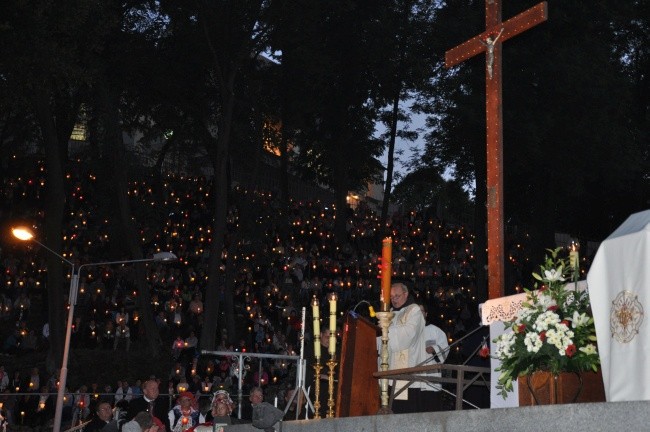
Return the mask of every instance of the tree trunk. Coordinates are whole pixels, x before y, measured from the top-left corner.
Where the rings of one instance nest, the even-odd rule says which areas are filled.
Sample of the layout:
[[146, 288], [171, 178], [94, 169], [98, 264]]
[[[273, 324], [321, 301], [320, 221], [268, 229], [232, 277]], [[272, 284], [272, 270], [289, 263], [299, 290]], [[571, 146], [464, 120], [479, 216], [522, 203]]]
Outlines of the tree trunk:
[[[218, 127], [219, 134], [216, 141], [216, 151], [213, 163], [215, 171], [214, 178], [214, 205], [215, 213], [212, 234], [208, 273], [208, 284], [206, 288], [204, 325], [200, 342], [202, 349], [209, 350], [214, 350], [216, 346], [216, 335], [219, 306], [219, 292], [221, 281], [221, 270], [222, 262], [221, 258], [224, 244], [224, 236], [226, 232], [226, 221], [228, 206], [227, 168], [229, 153], [230, 137], [234, 105], [234, 85], [235, 71], [231, 71], [229, 78], [222, 89], [223, 101], [223, 114]], [[229, 330], [228, 334], [231, 339], [234, 333]], [[232, 312], [226, 311], [226, 316], [231, 316]]]
[[334, 183], [336, 210], [336, 215], [334, 227], [334, 234], [337, 241], [341, 245], [347, 242], [347, 238], [346, 223], [348, 215], [348, 210], [347, 197], [349, 185], [348, 175], [347, 172], [348, 168], [344, 157], [345, 153], [344, 151], [338, 151], [335, 153], [337, 159], [333, 168], [334, 176]]
[[388, 215], [392, 187], [392, 183], [394, 167], [394, 154], [397, 130], [400, 95], [399, 88], [394, 97], [392, 111], [391, 126], [388, 149], [388, 154], [386, 172], [386, 178], [380, 223], [381, 223], [382, 230], [386, 230], [386, 222]]
[[[34, 97], [34, 105], [36, 117], [40, 127], [45, 150], [45, 157], [47, 169], [45, 203], [45, 233], [44, 238], [40, 240], [56, 253], [61, 254], [63, 242], [61, 236], [66, 197], [64, 187], [64, 167], [67, 156], [67, 141], [65, 148], [59, 141], [49, 96], [43, 89], [36, 89]], [[61, 366], [61, 362], [63, 354], [65, 315], [63, 269], [60, 258], [46, 251], [48, 268], [47, 279], [47, 285], [49, 301], [48, 316], [50, 328], [50, 350], [48, 354], [47, 366], [50, 371]]]
[[[119, 101], [119, 94], [115, 89], [109, 88], [109, 84], [103, 84], [100, 90], [106, 148], [111, 168], [112, 178], [114, 185], [111, 189], [115, 191], [119, 220], [123, 233], [122, 239], [131, 259], [144, 259], [143, 253], [138, 238], [138, 231], [134, 223], [128, 195], [128, 176], [127, 172], [128, 164], [124, 162], [128, 160], [122, 137], [122, 130], [120, 126]], [[151, 297], [149, 287], [146, 278], [146, 269], [143, 263], [135, 265], [136, 284], [138, 293], [138, 306], [140, 314], [140, 322], [143, 326], [145, 331], [145, 337], [148, 342], [152, 357], [156, 358], [160, 355], [162, 341], [156, 326], [151, 306]]]
[[[206, 288], [204, 326], [201, 335], [200, 346], [206, 350], [213, 350], [216, 346], [216, 334], [220, 304], [219, 297], [222, 281], [221, 269], [222, 263], [222, 254], [224, 242], [224, 236], [226, 228], [227, 202], [228, 193], [226, 183], [226, 158], [224, 152], [219, 149], [215, 163], [214, 196], [215, 215], [212, 232], [212, 238], [208, 268], [208, 283]], [[222, 139], [217, 139], [217, 146], [222, 146]]]
[[[67, 98], [60, 97], [55, 102], [49, 90], [35, 86], [33, 93], [34, 112], [41, 131], [44, 146], [47, 171], [46, 178], [47, 191], [45, 195], [45, 232], [42, 242], [55, 252], [61, 254], [63, 246], [62, 236], [66, 197], [64, 183], [65, 168], [68, 157], [68, 141], [76, 119], [80, 104], [75, 96]], [[51, 372], [60, 367], [63, 354], [65, 327], [65, 304], [66, 288], [60, 258], [51, 253], [47, 253], [48, 272], [47, 279], [48, 299], [48, 318], [50, 329], [50, 347], [47, 360], [47, 369]]]

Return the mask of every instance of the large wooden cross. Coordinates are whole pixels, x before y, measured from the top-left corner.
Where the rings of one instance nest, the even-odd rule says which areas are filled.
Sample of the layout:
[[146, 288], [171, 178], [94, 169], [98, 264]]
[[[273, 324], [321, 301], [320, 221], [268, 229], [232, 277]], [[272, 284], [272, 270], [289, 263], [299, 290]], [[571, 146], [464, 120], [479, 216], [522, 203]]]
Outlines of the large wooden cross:
[[546, 20], [547, 16], [547, 2], [542, 2], [502, 23], [501, 0], [486, 0], [486, 30], [482, 33], [446, 52], [445, 67], [452, 67], [482, 52], [486, 52], [486, 109], [487, 163], [487, 203], [488, 277], [488, 295], [490, 299], [504, 296], [504, 255], [503, 178], [503, 169], [502, 76], [501, 46], [503, 42]]

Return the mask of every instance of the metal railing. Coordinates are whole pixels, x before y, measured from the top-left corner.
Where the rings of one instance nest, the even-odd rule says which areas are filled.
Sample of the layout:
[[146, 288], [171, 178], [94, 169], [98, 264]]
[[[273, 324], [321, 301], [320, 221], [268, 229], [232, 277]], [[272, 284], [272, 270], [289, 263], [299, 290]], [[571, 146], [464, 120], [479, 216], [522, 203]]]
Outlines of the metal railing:
[[[258, 380], [262, 380], [262, 370], [263, 372], [262, 362], [264, 359], [281, 360], [285, 360], [296, 363], [300, 360], [299, 356], [254, 353], [225, 351], [210, 351], [204, 350], [200, 353], [205, 356], [212, 356], [227, 357], [237, 362], [237, 368], [234, 375], [238, 378], [237, 392], [238, 413], [237, 418], [241, 420], [241, 415], [243, 399], [243, 385], [244, 375], [241, 371], [247, 370], [244, 361], [250, 362], [254, 359], [258, 359]], [[296, 377], [296, 384], [298, 381], [298, 377]], [[297, 366], [294, 370], [298, 370]]]
[[[448, 364], [436, 364], [432, 365], [382, 371], [373, 373], [374, 377], [380, 379], [387, 379], [393, 382], [389, 403], [389, 407], [392, 407], [393, 400], [401, 393], [407, 390], [409, 386], [416, 382], [438, 383], [442, 384], [446, 383], [455, 385], [456, 389], [455, 394], [443, 388], [440, 390], [455, 397], [455, 410], [463, 410], [463, 403], [470, 405], [474, 408], [478, 407], [463, 399], [463, 393], [469, 387], [475, 385], [489, 388], [490, 384], [490, 376], [491, 369], [486, 367], [469, 366]], [[443, 376], [445, 371], [449, 371], [452, 377], [427, 375], [434, 372], [441, 372]], [[396, 391], [395, 381], [400, 380], [406, 381], [405, 385]], [[472, 376], [466, 377], [466, 374], [473, 374]]]

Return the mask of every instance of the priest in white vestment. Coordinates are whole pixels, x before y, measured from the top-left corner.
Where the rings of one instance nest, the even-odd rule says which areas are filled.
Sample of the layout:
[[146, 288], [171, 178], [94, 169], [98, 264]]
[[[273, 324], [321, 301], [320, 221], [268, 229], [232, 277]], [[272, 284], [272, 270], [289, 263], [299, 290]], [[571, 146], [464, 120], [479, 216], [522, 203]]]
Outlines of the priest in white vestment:
[[[398, 282], [391, 285], [391, 300], [392, 310], [395, 314], [388, 329], [389, 370], [419, 366], [427, 357], [424, 329], [425, 325], [425, 319], [419, 307], [414, 300], [405, 284]], [[425, 410], [420, 394], [422, 386], [427, 384], [416, 382], [412, 384], [393, 401], [392, 410], [397, 413], [421, 412]], [[404, 386], [406, 381], [396, 381], [396, 392]]]

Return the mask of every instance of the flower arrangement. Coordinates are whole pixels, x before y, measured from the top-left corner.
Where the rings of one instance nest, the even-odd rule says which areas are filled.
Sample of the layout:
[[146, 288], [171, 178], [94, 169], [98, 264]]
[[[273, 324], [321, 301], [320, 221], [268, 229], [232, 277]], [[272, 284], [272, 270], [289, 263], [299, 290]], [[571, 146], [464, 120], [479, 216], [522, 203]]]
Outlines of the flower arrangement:
[[529, 374], [535, 371], [544, 370], [556, 375], [562, 372], [580, 372], [598, 369], [600, 361], [596, 346], [596, 334], [587, 291], [578, 291], [573, 284], [565, 285], [572, 271], [576, 283], [579, 266], [572, 261], [569, 268], [569, 260], [559, 256], [562, 247], [554, 250], [549, 249], [539, 273], [532, 273], [536, 281], [534, 286], [536, 290], [526, 290], [526, 299], [510, 327], [512, 331], [508, 331], [495, 339], [494, 358], [501, 360], [501, 365], [495, 370], [500, 372], [497, 388], [504, 399], [513, 388], [513, 382], [518, 376]]

